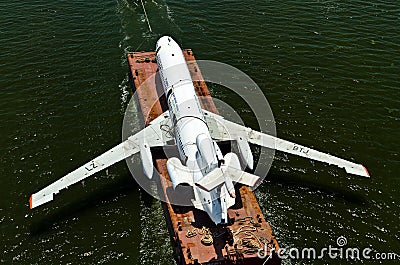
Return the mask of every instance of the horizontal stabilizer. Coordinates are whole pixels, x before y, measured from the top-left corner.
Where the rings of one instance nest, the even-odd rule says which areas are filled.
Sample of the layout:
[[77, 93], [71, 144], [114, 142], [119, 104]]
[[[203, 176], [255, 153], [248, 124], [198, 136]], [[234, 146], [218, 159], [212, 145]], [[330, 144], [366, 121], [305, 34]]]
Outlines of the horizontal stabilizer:
[[210, 191], [216, 188], [226, 182], [226, 178], [228, 178], [234, 182], [243, 184], [252, 187], [256, 184], [259, 179], [259, 177], [255, 175], [246, 172], [232, 167], [222, 166], [220, 168], [216, 168], [201, 179], [200, 181], [196, 182], [196, 185], [205, 190]]
[[203, 189], [207, 191], [210, 191], [217, 187], [221, 185], [225, 182], [224, 175], [224, 173], [221, 168], [216, 168], [203, 177], [200, 181], [196, 182], [196, 185]]
[[260, 178], [257, 176], [253, 174], [240, 170], [231, 167], [227, 167], [225, 171], [225, 175], [226, 173], [232, 180], [234, 182], [240, 183], [248, 186], [253, 187], [257, 182]]

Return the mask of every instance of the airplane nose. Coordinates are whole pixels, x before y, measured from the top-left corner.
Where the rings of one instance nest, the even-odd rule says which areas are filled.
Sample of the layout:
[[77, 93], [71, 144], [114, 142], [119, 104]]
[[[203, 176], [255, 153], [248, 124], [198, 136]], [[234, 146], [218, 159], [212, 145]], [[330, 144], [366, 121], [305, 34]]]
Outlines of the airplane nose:
[[156, 50], [157, 50], [162, 46], [168, 45], [169, 46], [173, 46], [178, 45], [172, 37], [168, 36], [164, 36], [162, 37], [157, 41], [156, 46]]
[[166, 45], [170, 43], [172, 43], [170, 42], [174, 40], [169, 36], [164, 36], [162, 37], [158, 40], [156, 44], [156, 48], [157, 48], [161, 46]]

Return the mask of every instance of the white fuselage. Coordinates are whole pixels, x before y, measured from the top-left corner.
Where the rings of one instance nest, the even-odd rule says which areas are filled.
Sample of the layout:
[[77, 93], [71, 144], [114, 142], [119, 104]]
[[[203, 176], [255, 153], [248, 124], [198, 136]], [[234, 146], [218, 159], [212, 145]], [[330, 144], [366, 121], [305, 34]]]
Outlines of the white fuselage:
[[[190, 73], [181, 49], [179, 46], [171, 37], [165, 36], [158, 40], [156, 48], [156, 57], [159, 68], [160, 77], [168, 103], [171, 120], [175, 130], [175, 139], [179, 152], [182, 164], [188, 167], [193, 178], [193, 182], [197, 182], [207, 173], [218, 166], [218, 159], [223, 158], [217, 144], [211, 138], [200, 103], [195, 91]], [[220, 200], [227, 195], [226, 188], [216, 189], [209, 192], [193, 186], [196, 200], [201, 201], [204, 209], [215, 223], [223, 223], [227, 221], [227, 205]]]

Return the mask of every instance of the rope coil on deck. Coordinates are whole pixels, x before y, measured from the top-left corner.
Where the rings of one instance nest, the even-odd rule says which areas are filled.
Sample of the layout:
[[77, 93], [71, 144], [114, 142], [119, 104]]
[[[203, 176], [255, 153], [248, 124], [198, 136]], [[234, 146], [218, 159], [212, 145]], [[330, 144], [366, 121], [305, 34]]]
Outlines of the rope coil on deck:
[[186, 233], [186, 237], [189, 238], [193, 237], [197, 235], [197, 229], [195, 228], [192, 230], [189, 229]]
[[199, 230], [199, 234], [204, 236], [201, 238], [201, 242], [205, 245], [209, 245], [213, 244], [213, 238], [212, 236], [209, 228], [203, 226], [201, 230], [200, 232]]
[[[258, 237], [255, 233], [257, 231], [257, 227], [261, 227], [254, 222], [252, 216], [246, 216], [246, 217], [235, 220], [241, 224], [249, 219], [248, 223], [241, 226], [235, 231], [232, 231], [234, 243], [235, 252], [239, 254], [253, 254], [257, 253], [259, 249], [263, 249], [265, 244], [266, 243], [262, 242], [266, 240]], [[241, 233], [245, 236], [240, 237]]]
[[191, 238], [197, 235], [203, 235], [203, 237], [201, 239], [201, 241], [204, 245], [209, 246], [207, 245], [212, 245], [214, 240], [213, 241], [213, 236], [211, 233], [209, 228], [203, 226], [201, 230], [196, 228], [193, 228], [191, 231], [190, 229], [186, 232], [186, 236], [187, 238]]

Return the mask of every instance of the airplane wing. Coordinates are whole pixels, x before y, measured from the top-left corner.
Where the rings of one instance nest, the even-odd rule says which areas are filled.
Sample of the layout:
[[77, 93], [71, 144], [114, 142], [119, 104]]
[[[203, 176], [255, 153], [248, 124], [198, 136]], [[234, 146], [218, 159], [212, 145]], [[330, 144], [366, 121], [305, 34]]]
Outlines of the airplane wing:
[[140, 150], [140, 145], [144, 140], [150, 147], [167, 145], [167, 141], [171, 140], [172, 137], [168, 130], [164, 129], [170, 125], [170, 121], [169, 116], [166, 112], [150, 123], [146, 128], [131, 136], [125, 141], [97, 157], [53, 183], [34, 194], [31, 195], [30, 200], [30, 207], [31, 209], [53, 200], [53, 196], [61, 190], [66, 188], [112, 165], [139, 152]]
[[252, 129], [226, 120], [221, 116], [205, 110], [203, 110], [205, 115], [206, 121], [208, 125], [211, 136], [213, 139], [221, 141], [228, 140], [245, 139], [249, 142], [258, 145], [284, 152], [322, 162], [335, 165], [346, 170], [347, 173], [361, 176], [369, 178], [370, 176], [367, 170], [363, 165], [354, 163], [307, 147], [288, 141], [263, 133], [253, 130]]

